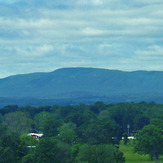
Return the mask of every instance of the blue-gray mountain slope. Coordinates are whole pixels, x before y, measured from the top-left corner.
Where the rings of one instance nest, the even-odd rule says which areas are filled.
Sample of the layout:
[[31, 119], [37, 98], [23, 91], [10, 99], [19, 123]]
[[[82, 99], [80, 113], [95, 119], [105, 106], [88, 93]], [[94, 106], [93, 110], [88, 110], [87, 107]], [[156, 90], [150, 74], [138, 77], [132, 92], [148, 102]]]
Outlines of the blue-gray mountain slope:
[[120, 101], [124, 102], [129, 101], [150, 101], [163, 102], [163, 71], [141, 71], [127, 72], [115, 70], [102, 69], [88, 68], [63, 68], [52, 72], [46, 73], [36, 73], [20, 75], [11, 76], [0, 80], [0, 97], [7, 98], [24, 98], [47, 99], [68, 99], [75, 102], [75, 99], [83, 103], [90, 100], [93, 101], [102, 100], [106, 102], [111, 102]]

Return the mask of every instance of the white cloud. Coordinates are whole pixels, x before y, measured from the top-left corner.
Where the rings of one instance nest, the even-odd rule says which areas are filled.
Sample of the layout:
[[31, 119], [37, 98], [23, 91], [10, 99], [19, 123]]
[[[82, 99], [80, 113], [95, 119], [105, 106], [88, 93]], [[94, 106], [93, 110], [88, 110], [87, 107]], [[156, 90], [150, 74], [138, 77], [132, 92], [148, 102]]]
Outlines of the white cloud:
[[92, 36], [104, 35], [107, 34], [107, 31], [95, 29], [88, 27], [87, 27], [82, 30], [81, 31], [81, 32], [83, 35]]
[[[147, 68], [156, 66], [156, 70], [159, 69], [158, 66], [162, 67], [159, 61], [158, 64], [150, 62], [145, 62], [145, 60], [149, 60], [155, 55], [155, 60], [162, 60], [163, 42], [163, 33], [162, 35], [163, 27], [163, 0], [135, 0], [131, 1], [127, 0], [122, 1], [120, 0], [71, 0], [67, 1], [63, 0], [45, 1], [30, 0], [14, 1], [9, 4], [3, 4], [11, 1], [0, 0], [0, 29], [0, 58], [1, 68], [9, 72], [11, 71], [6, 66], [9, 65], [15, 66], [15, 74], [18, 69], [17, 62], [22, 63], [22, 71], [26, 72], [29, 64], [34, 70], [43, 70], [42, 64], [49, 69], [65, 66], [88, 66], [107, 67], [108, 59], [110, 64], [113, 68], [124, 69], [128, 68], [122, 63], [129, 64], [128, 69], [136, 69], [146, 65]], [[35, 66], [36, 58], [39, 58], [39, 63], [37, 59], [37, 69]], [[52, 62], [49, 67], [48, 62]], [[47, 63], [43, 63], [45, 59]], [[54, 66], [54, 60], [56, 61]], [[6, 62], [5, 66], [4, 59]]]
[[142, 55], [146, 57], [147, 56], [152, 56], [157, 57], [163, 60], [163, 47], [157, 45], [153, 45], [153, 46], [146, 47], [148, 48], [144, 50], [137, 50], [135, 53], [138, 55]]
[[50, 52], [53, 51], [54, 47], [50, 45], [43, 45], [39, 46], [35, 45], [36, 46], [27, 47], [29, 46], [25, 47], [27, 46], [23, 47], [16, 47], [15, 49], [17, 53], [18, 54], [24, 56], [41, 56], [45, 55]]
[[78, 5], [93, 5], [98, 6], [104, 4], [104, 1], [106, 0], [88, 0], [90, 1], [86, 0], [79, 0], [75, 3]]

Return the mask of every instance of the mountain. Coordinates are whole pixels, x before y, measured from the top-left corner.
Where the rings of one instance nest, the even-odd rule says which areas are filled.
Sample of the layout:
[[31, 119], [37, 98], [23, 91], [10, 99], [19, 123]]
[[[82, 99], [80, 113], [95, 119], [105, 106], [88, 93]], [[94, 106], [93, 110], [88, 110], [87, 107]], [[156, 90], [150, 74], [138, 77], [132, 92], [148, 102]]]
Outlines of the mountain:
[[126, 102], [153, 101], [163, 103], [163, 71], [141, 71], [127, 72], [116, 70], [101, 69], [91, 68], [63, 68], [47, 73], [36, 73], [19, 75], [11, 76], [6, 78], [0, 79], [0, 103], [7, 101], [11, 101], [7, 104], [16, 103], [18, 100], [21, 106], [21, 101], [24, 101], [24, 104], [30, 104], [29, 100], [30, 101], [35, 100], [35, 103], [38, 101], [47, 101], [45, 103], [49, 104], [48, 100], [55, 103], [61, 103], [66, 101], [66, 103], [92, 103], [100, 100], [106, 102]]

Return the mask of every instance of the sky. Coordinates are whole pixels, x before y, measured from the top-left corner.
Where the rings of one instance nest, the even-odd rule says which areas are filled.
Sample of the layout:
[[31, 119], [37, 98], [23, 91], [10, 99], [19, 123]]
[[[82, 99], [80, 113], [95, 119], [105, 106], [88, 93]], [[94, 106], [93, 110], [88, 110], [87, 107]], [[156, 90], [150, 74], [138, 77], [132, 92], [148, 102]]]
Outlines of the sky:
[[37, 72], [49, 72], [59, 68], [68, 67], [90, 67], [112, 69], [127, 71], [148, 70], [163, 71], [163, 0], [78, 0], [0, 0], [0, 79], [10, 75]]

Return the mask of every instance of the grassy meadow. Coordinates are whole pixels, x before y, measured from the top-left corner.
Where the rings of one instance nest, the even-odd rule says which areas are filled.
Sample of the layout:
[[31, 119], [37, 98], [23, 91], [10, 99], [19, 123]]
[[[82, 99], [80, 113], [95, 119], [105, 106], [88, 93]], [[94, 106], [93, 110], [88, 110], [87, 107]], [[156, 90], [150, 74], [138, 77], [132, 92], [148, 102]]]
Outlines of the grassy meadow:
[[[120, 145], [120, 152], [121, 150], [124, 154], [125, 159], [125, 163], [154, 163], [157, 161], [151, 161], [149, 157], [149, 155], [141, 155], [137, 153], [134, 153], [134, 149], [133, 145], [129, 144], [125, 145], [122, 143]], [[158, 163], [163, 163], [163, 156], [161, 156], [159, 161], [156, 162]]]

